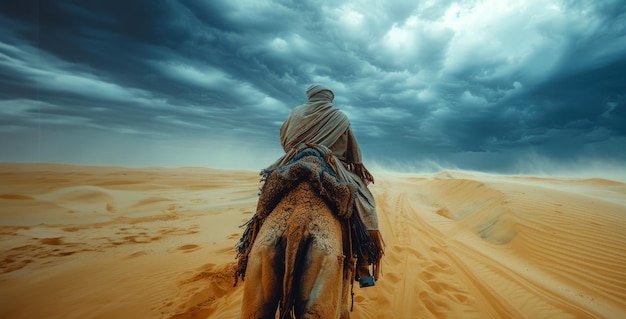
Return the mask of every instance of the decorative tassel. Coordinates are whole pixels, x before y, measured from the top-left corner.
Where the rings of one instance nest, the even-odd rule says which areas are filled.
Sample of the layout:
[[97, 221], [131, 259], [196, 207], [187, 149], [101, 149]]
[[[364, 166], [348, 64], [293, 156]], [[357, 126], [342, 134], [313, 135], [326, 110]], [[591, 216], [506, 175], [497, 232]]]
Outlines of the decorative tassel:
[[351, 230], [353, 241], [356, 245], [354, 251], [359, 253], [359, 258], [364, 258], [367, 264], [372, 265], [372, 271], [375, 279], [377, 280], [380, 275], [381, 269], [381, 261], [384, 254], [384, 247], [385, 245], [379, 230], [367, 230], [356, 213], [354, 213], [350, 218]]
[[239, 277], [241, 277], [242, 281], [245, 280], [245, 274], [247, 266], [248, 254], [249, 254], [260, 227], [258, 218], [255, 214], [249, 221], [239, 227], [246, 227], [242, 237], [236, 245], [237, 256], [236, 257], [238, 260], [237, 266], [235, 270], [235, 281], [234, 286], [236, 286], [238, 282]]
[[373, 275], [377, 281], [382, 271], [381, 267], [382, 263], [382, 257], [384, 254], [384, 250], [385, 244], [381, 234], [379, 230], [369, 230], [369, 233], [372, 244], [374, 246], [373, 251], [377, 252], [376, 256], [372, 256], [372, 260], [369, 261], [373, 263]]
[[375, 183], [374, 178], [371, 174], [362, 163], [352, 163], [351, 166], [352, 166], [352, 170], [357, 176], [361, 178], [361, 179], [366, 185], [370, 183], [374, 184]]

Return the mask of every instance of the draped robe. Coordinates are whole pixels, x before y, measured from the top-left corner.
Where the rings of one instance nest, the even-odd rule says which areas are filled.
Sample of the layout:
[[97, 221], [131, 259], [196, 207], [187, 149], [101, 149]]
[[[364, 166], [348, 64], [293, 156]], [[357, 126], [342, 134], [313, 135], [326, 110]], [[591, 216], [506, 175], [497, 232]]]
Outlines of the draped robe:
[[362, 222], [368, 230], [378, 230], [378, 223], [374, 199], [366, 184], [374, 180], [361, 161], [361, 152], [356, 138], [352, 132], [349, 121], [347, 116], [332, 104], [332, 96], [324, 93], [328, 92], [332, 95], [332, 91], [322, 91], [310, 97], [305, 104], [295, 107], [280, 129], [280, 140], [285, 154], [267, 169], [287, 164], [297, 152], [307, 147], [307, 144], [313, 144], [326, 151], [327, 158], [336, 170], [339, 179], [355, 186], [356, 191], [355, 198], [355, 208]]

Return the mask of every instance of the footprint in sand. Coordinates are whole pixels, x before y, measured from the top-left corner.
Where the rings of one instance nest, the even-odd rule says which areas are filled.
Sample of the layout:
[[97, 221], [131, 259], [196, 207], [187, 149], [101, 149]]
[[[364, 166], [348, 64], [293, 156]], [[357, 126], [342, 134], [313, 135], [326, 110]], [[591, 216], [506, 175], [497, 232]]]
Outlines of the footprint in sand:
[[216, 253], [221, 254], [233, 254], [235, 251], [233, 247], [224, 247], [226, 248], [219, 249], [215, 251]]
[[62, 238], [64, 237], [57, 237], [53, 238], [43, 238], [38, 241], [42, 244], [49, 245], [62, 245], [63, 243]]
[[27, 195], [15, 194], [0, 194], [0, 199], [17, 200], [30, 200], [35, 199], [32, 197]]
[[185, 253], [194, 251], [200, 248], [200, 246], [195, 244], [189, 244], [178, 247], [177, 249], [185, 252]]
[[451, 218], [451, 213], [449, 209], [445, 207], [444, 207], [437, 210], [436, 213], [437, 214], [443, 217], [450, 218]]
[[389, 280], [391, 283], [395, 284], [399, 283], [402, 279], [400, 275], [393, 273], [388, 273], [390, 274], [385, 274], [385, 280]]
[[133, 258], [149, 254], [145, 251], [139, 251], [134, 253], [133, 253], [126, 257], [130, 258]]

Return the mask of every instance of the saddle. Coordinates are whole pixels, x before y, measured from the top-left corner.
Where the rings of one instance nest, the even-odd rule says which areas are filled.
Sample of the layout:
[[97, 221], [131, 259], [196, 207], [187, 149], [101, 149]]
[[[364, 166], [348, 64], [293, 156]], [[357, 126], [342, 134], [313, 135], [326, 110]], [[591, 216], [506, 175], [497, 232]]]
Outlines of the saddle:
[[[348, 221], [353, 218], [355, 189], [352, 185], [344, 183], [338, 179], [334, 169], [326, 160], [322, 152], [312, 147], [308, 147], [296, 154], [288, 164], [268, 170], [262, 170], [260, 174], [263, 185], [259, 194], [256, 213], [248, 222], [241, 226], [246, 228], [241, 238], [236, 245], [238, 263], [235, 273], [235, 286], [239, 277], [244, 281], [248, 254], [259, 230], [264, 221], [278, 204], [282, 198], [299, 184], [306, 181], [310, 183], [315, 191], [322, 196], [329, 206], [342, 221], [344, 237], [350, 242], [352, 229]], [[353, 256], [352, 245], [344, 240], [344, 244], [346, 256]]]

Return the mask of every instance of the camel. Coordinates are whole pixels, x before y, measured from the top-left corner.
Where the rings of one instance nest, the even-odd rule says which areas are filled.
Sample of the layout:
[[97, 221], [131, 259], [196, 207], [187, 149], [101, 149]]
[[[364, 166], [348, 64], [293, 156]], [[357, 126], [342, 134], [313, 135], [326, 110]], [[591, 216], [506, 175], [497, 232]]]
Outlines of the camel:
[[260, 227], [248, 256], [245, 277], [241, 315], [241, 319], [260, 318], [276, 318], [277, 308], [280, 312], [280, 318], [349, 318], [348, 299], [352, 281], [354, 277], [353, 258], [346, 259], [342, 234], [342, 221], [315, 188], [310, 181], [303, 181], [296, 186], [281, 199]]

